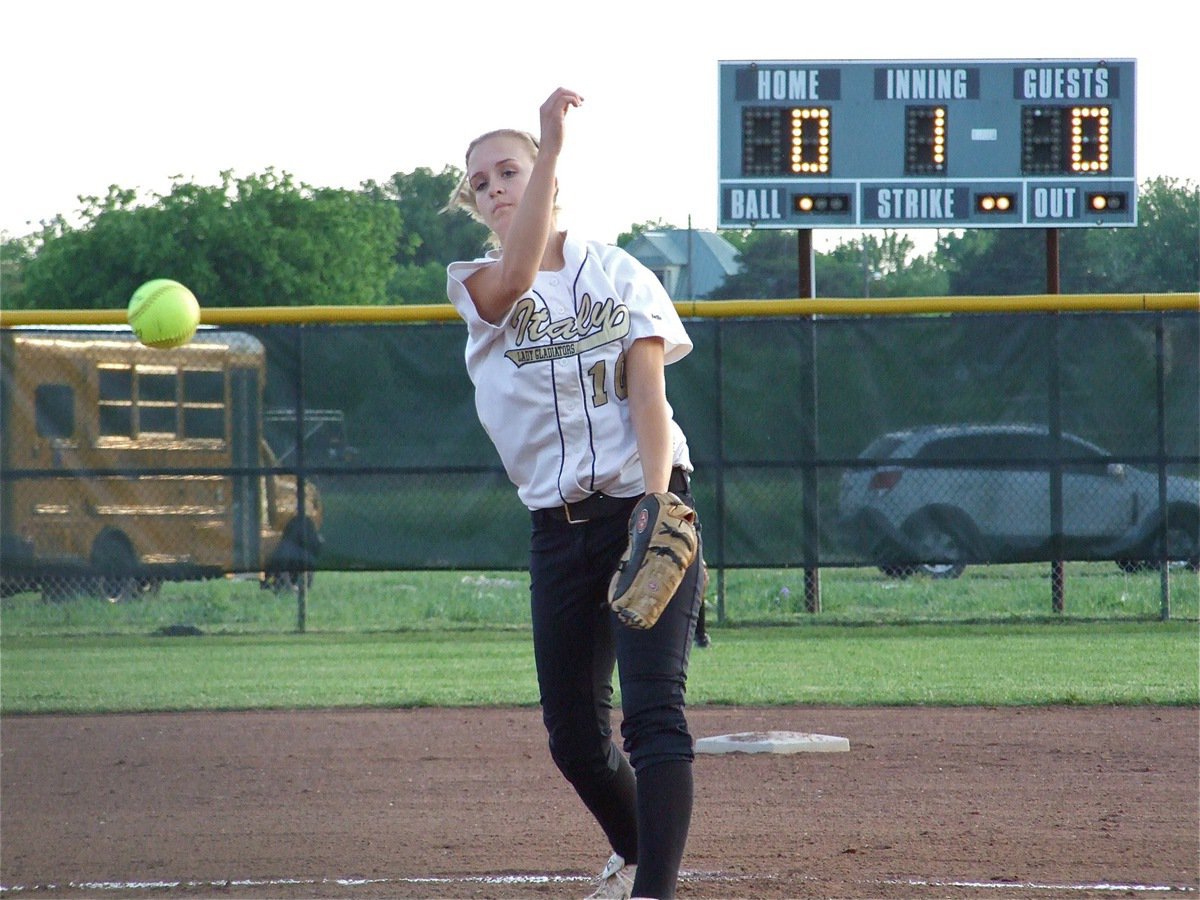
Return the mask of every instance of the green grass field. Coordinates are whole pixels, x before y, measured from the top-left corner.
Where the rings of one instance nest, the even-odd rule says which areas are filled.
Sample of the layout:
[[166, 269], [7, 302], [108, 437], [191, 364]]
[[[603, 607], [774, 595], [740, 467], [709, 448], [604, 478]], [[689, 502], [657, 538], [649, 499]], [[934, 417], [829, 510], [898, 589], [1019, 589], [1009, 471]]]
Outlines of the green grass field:
[[[537, 701], [528, 630], [527, 582], [523, 573], [319, 573], [305, 605], [305, 633], [298, 632], [299, 606], [295, 595], [276, 595], [250, 582], [229, 580], [165, 586], [157, 597], [116, 605], [86, 598], [48, 604], [32, 593], [6, 598], [0, 608], [0, 709], [4, 714], [271, 708], [528, 705]], [[804, 613], [801, 572], [728, 571], [724, 578], [724, 618], [710, 605], [714, 648], [694, 651], [688, 696], [693, 704], [775, 705], [792, 703], [865, 705], [1200, 704], [1200, 636], [1195, 573], [1172, 573], [1171, 619], [1160, 621], [1159, 575], [1152, 572], [1129, 575], [1099, 566], [1068, 566], [1063, 614], [1051, 613], [1047, 567], [977, 568], [955, 581], [893, 580], [868, 570], [823, 570], [821, 613]]]
[[[1112, 563], [1068, 563], [1065, 569], [1064, 612], [1053, 612], [1048, 564], [972, 567], [958, 580], [936, 580], [921, 576], [902, 580], [885, 577], [875, 569], [821, 569], [821, 611], [816, 616], [805, 611], [803, 570], [714, 570], [708, 600], [711, 620], [726, 626], [768, 624], [807, 626], [829, 624], [995, 623], [1092, 620], [1159, 620], [1162, 610], [1159, 573], [1124, 574]], [[353, 633], [483, 627], [520, 628], [528, 627], [528, 578], [524, 572], [422, 571], [414, 572], [317, 572], [304, 606], [304, 631]], [[297, 596], [260, 590], [256, 580], [220, 579], [204, 582], [167, 583], [156, 596], [118, 605], [85, 598], [48, 604], [33, 592], [0, 600], [0, 632], [7, 636], [151, 634], [172, 626], [186, 626], [208, 634], [289, 633], [299, 630], [300, 610]], [[1200, 616], [1200, 579], [1195, 572], [1172, 570], [1170, 618], [1195, 622]]]
[[[774, 705], [791, 704], [887, 705], [1198, 704], [1196, 627], [1188, 622], [1162, 623], [1071, 623], [1053, 625], [868, 626], [857, 628], [756, 627], [717, 630], [712, 648], [694, 652], [688, 695], [692, 704]], [[400, 633], [154, 637], [4, 638], [0, 650], [0, 703], [4, 712], [105, 712], [167, 710], [494, 705], [529, 705], [537, 698], [528, 634], [520, 631], [459, 631]]]

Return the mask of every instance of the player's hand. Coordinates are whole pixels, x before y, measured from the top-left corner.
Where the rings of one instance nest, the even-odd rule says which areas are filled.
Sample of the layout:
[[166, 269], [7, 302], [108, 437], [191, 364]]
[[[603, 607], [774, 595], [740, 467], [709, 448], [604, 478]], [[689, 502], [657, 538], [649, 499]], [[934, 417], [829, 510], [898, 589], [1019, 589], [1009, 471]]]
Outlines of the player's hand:
[[572, 107], [579, 107], [583, 101], [582, 96], [575, 92], [564, 88], [557, 88], [542, 105], [540, 109], [541, 134], [539, 143], [540, 147], [539, 152], [548, 152], [556, 155], [561, 151], [564, 137], [564, 121], [568, 110]]

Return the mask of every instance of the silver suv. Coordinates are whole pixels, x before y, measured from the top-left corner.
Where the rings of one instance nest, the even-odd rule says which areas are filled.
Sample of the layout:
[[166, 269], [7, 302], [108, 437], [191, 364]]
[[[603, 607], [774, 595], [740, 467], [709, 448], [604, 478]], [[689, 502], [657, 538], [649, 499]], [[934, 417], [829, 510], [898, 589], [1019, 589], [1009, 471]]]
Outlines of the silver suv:
[[958, 577], [968, 562], [1049, 560], [1052, 554], [1050, 471], [1055, 458], [1062, 459], [1062, 554], [1069, 559], [1113, 559], [1124, 569], [1133, 571], [1163, 558], [1164, 538], [1167, 559], [1196, 568], [1200, 551], [1200, 481], [1174, 476], [1166, 478], [1167, 528], [1162, 528], [1157, 474], [1112, 461], [1111, 454], [1075, 436], [1063, 434], [1060, 453], [1055, 455], [1053, 438], [1046, 427], [1014, 425], [961, 425], [924, 427], [886, 434], [873, 441], [859, 456], [873, 465], [848, 469], [842, 478], [838, 521], [849, 546], [891, 575], [903, 576], [920, 569], [936, 577]]

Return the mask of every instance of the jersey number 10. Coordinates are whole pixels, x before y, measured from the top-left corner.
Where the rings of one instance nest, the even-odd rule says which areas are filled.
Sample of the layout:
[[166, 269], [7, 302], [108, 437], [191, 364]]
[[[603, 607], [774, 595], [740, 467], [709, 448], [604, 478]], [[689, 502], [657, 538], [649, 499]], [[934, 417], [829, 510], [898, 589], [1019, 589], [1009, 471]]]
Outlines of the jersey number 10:
[[[607, 360], [602, 359], [586, 370], [592, 381], [592, 403], [594, 408], [602, 407], [609, 402], [609, 396], [607, 388]], [[614, 375], [613, 392], [618, 400], [625, 401], [628, 396], [625, 367], [626, 354], [623, 350], [617, 357], [614, 367]]]

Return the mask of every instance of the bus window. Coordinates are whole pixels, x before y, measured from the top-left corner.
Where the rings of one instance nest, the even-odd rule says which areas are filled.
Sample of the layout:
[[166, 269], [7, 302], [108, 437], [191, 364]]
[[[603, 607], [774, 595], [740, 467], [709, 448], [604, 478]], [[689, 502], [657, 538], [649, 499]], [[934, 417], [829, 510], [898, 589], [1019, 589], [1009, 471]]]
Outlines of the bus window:
[[224, 439], [225, 435], [225, 384], [224, 373], [219, 370], [184, 370], [183, 375], [183, 424], [182, 438]]
[[99, 383], [99, 434], [103, 437], [133, 437], [133, 424], [132, 407], [133, 391], [132, 366], [101, 366], [98, 371]]
[[44, 384], [37, 386], [35, 394], [36, 412], [36, 428], [38, 436], [50, 439], [62, 439], [71, 437], [75, 432], [74, 391], [69, 385], [59, 384]]
[[152, 434], [175, 436], [178, 432], [178, 420], [177, 369], [138, 367], [136, 371], [137, 401], [137, 431], [140, 436]]

